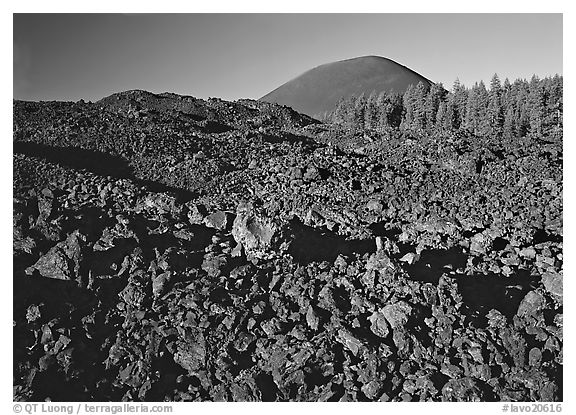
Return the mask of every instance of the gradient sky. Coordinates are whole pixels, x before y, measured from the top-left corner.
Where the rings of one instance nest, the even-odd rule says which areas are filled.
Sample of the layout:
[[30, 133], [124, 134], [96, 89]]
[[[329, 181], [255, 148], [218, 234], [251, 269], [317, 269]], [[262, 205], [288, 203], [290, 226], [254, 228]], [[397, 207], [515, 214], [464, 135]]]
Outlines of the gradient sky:
[[325, 63], [366, 55], [378, 55], [392, 59], [449, 88], [457, 77], [468, 87], [480, 79], [488, 83], [495, 72], [503, 79], [530, 78], [533, 73], [541, 77], [562, 73], [562, 14], [95, 14], [15, 14], [13, 19], [14, 73], [14, 98], [28, 100], [97, 100], [115, 92], [132, 89], [142, 89], [157, 93], [168, 91], [202, 98], [215, 97], [231, 100], [242, 98], [259, 98], [285, 82], [312, 68]]

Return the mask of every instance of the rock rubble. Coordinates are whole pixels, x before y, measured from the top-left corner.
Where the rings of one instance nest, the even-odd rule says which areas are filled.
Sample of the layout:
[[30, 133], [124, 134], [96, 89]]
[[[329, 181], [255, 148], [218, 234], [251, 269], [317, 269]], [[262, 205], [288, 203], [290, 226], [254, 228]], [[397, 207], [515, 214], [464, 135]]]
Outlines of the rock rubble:
[[[411, 138], [391, 134], [369, 142], [351, 132], [318, 123], [287, 108], [249, 100], [230, 102], [133, 91], [114, 95], [96, 103], [14, 102], [13, 256], [14, 260], [14, 400], [60, 401], [562, 401], [563, 346], [562, 143], [529, 138], [493, 141], [458, 135]], [[486, 162], [479, 174], [474, 161], [481, 152]]]

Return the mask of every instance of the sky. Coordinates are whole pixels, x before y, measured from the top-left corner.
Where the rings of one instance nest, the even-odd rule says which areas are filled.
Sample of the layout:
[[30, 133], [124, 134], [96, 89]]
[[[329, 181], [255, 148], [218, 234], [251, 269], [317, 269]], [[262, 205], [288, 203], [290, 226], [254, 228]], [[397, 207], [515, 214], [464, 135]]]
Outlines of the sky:
[[97, 100], [116, 92], [133, 89], [141, 89], [156, 93], [171, 92], [203, 98], [216, 97], [225, 99], [258, 98], [306, 71], [322, 64], [365, 55], [377, 55], [391, 59], [448, 88], [458, 79], [468, 87], [482, 79], [487, 85], [495, 72], [502, 79], [530, 78], [533, 74], [542, 77], [563, 73], [562, 38], [563, 14], [371, 14], [13, 14], [13, 98], [27, 100]]

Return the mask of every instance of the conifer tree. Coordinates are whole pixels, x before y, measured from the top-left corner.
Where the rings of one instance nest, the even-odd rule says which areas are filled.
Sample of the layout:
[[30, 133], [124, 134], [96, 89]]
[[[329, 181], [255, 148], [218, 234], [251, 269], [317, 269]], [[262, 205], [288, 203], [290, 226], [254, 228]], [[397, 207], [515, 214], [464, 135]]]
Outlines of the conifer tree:
[[415, 99], [415, 89], [413, 85], [409, 85], [409, 86], [403, 96], [403, 100], [404, 114], [401, 125], [401, 129], [407, 130], [412, 129], [415, 121], [414, 103]]
[[549, 118], [548, 129], [552, 135], [562, 137], [563, 121], [563, 77], [556, 74], [551, 80], [549, 95], [548, 99], [549, 101], [548, 108], [549, 106]]
[[478, 85], [477, 96], [477, 106], [476, 110], [477, 114], [477, 127], [475, 133], [479, 135], [485, 136], [490, 133], [490, 125], [487, 112], [489, 97], [488, 92], [485, 85], [483, 81], [480, 81]]
[[381, 91], [376, 100], [376, 123], [375, 127], [383, 132], [389, 128], [387, 121], [387, 117], [386, 115], [388, 111], [389, 104], [386, 97], [386, 91]]
[[389, 109], [387, 113], [387, 119], [388, 125], [394, 128], [399, 128], [401, 124], [404, 112], [403, 99], [402, 95], [398, 93], [391, 92], [387, 95], [387, 99], [390, 104]]
[[477, 82], [468, 92], [468, 97], [467, 101], [463, 127], [468, 131], [473, 132], [477, 129], [478, 123], [478, 114], [477, 110], [478, 106], [478, 100], [477, 95], [479, 87]]
[[366, 98], [364, 93], [361, 93], [356, 99], [354, 105], [354, 114], [352, 122], [354, 127], [359, 128], [364, 128], [365, 113], [366, 107]]
[[365, 107], [364, 120], [364, 127], [369, 129], [377, 127], [377, 119], [378, 121], [377, 112], [377, 96], [375, 91], [373, 90], [369, 96], [366, 101]]
[[516, 136], [516, 120], [514, 108], [511, 105], [507, 110], [504, 117], [503, 126], [503, 136], [508, 139], [512, 138]]
[[490, 86], [490, 91], [488, 97], [487, 115], [488, 127], [487, 135], [495, 137], [502, 135], [503, 120], [504, 122], [502, 103], [502, 89], [500, 81], [496, 73], [493, 75]]
[[549, 77], [541, 80], [534, 76], [530, 82], [518, 79], [511, 83], [507, 78], [502, 85], [496, 73], [492, 78], [488, 90], [482, 81], [476, 83], [469, 90], [456, 80], [452, 91], [448, 92], [439, 83], [428, 88], [426, 84], [410, 85], [404, 94], [382, 92], [377, 95], [374, 91], [367, 97], [363, 94], [340, 99], [334, 110], [324, 116], [326, 120], [351, 127], [378, 129], [383, 131], [393, 129], [435, 131], [443, 130], [447, 131], [464, 130], [477, 135], [495, 137], [503, 136], [509, 138], [525, 136], [529, 132], [535, 135], [562, 135], [562, 124], [563, 102], [562, 94], [563, 80], [561, 76]]
[[454, 97], [453, 101], [454, 107], [453, 128], [458, 129], [464, 126], [466, 115], [466, 110], [469, 92], [460, 82], [457, 78], [453, 86], [453, 93]]
[[529, 132], [530, 128], [530, 123], [528, 103], [528, 83], [524, 80], [517, 80], [515, 84], [517, 88], [515, 104], [515, 114], [516, 132], [518, 136], [523, 137]]
[[337, 104], [335, 108], [328, 117], [332, 123], [343, 124], [345, 123], [346, 115], [346, 101], [344, 97], [340, 97]]
[[436, 113], [435, 127], [439, 130], [443, 130], [446, 128], [447, 108], [447, 102], [444, 100], [442, 100], [439, 105], [438, 109]]
[[425, 100], [425, 109], [426, 126], [429, 130], [435, 125], [437, 119], [436, 115], [439, 109], [440, 104], [444, 97], [445, 91], [441, 83], [432, 85], [427, 94]]
[[425, 129], [427, 125], [426, 110], [426, 104], [427, 88], [423, 82], [419, 82], [416, 87], [414, 93], [413, 107], [414, 115], [414, 120], [413, 127], [417, 129]]
[[456, 119], [457, 113], [455, 101], [455, 96], [452, 92], [447, 95], [446, 100], [446, 112], [444, 118], [443, 129], [450, 131], [457, 128], [456, 125]]
[[531, 80], [529, 86], [529, 92], [527, 101], [528, 109], [528, 115], [530, 127], [530, 132], [538, 136], [542, 135], [543, 130], [542, 130], [544, 119], [544, 98], [543, 93], [539, 79], [534, 75]]

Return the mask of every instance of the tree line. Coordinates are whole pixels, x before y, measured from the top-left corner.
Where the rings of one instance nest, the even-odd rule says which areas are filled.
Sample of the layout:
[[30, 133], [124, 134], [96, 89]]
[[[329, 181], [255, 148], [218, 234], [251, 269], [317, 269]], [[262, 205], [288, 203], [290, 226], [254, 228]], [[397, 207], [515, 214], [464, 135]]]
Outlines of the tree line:
[[563, 76], [557, 75], [540, 79], [534, 75], [530, 81], [518, 79], [511, 84], [507, 78], [502, 84], [496, 73], [492, 78], [488, 89], [482, 80], [469, 89], [456, 80], [451, 91], [447, 91], [442, 84], [427, 85], [421, 82], [415, 86], [411, 85], [403, 95], [393, 92], [371, 93], [368, 97], [364, 94], [341, 99], [334, 110], [321, 116], [323, 120], [352, 128], [373, 129], [383, 131], [393, 129], [405, 131], [462, 131], [479, 136], [502, 137], [510, 138], [531, 135], [561, 137], [563, 121]]

